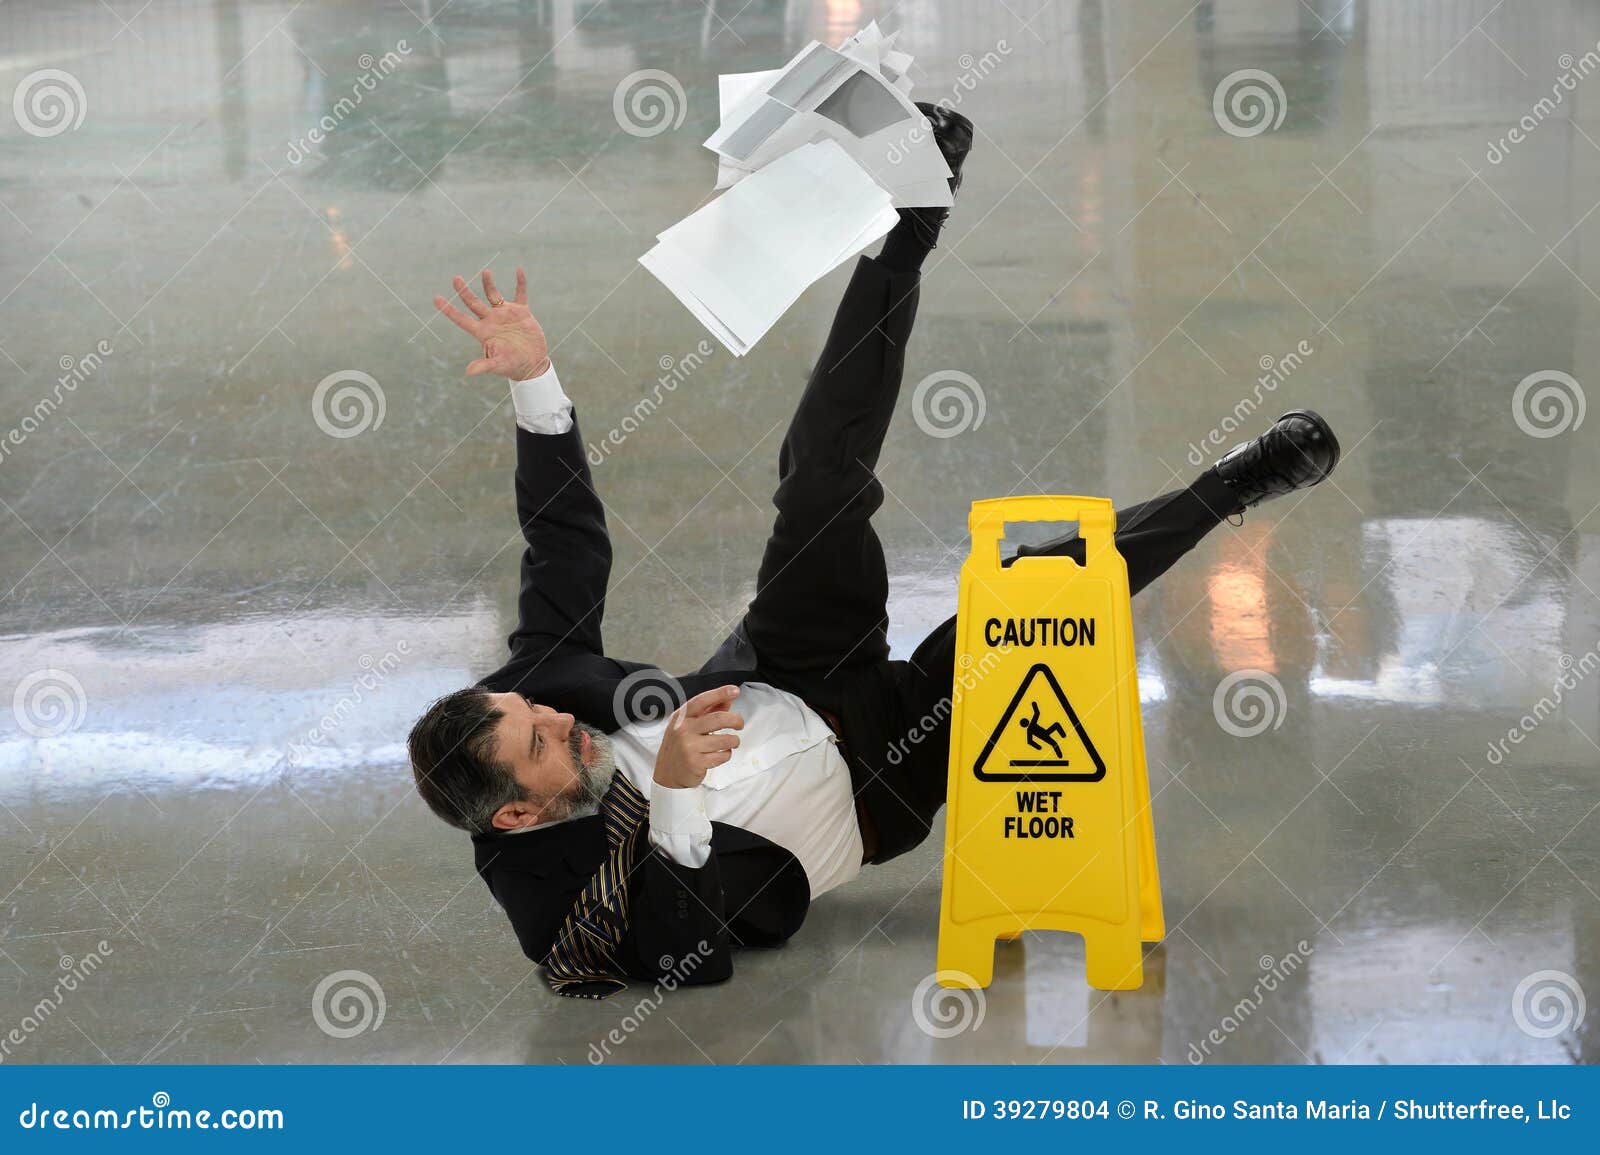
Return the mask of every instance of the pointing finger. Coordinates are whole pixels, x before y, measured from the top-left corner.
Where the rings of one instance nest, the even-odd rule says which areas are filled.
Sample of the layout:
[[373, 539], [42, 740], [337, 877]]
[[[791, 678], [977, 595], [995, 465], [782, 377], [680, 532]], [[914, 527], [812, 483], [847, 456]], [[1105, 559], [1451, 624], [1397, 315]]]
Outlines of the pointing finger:
[[514, 299], [515, 303], [522, 305], [527, 305], [527, 278], [524, 268], [519, 265], [516, 269], [516, 285]]

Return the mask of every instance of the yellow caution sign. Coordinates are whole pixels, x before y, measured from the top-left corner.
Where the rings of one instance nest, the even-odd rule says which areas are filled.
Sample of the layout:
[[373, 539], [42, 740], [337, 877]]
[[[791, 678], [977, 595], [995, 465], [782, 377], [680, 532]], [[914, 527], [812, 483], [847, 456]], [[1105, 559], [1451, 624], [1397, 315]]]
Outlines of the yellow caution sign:
[[[1108, 499], [1041, 496], [978, 501], [969, 514], [972, 550], [961, 571], [938, 966], [943, 985], [985, 987], [992, 979], [995, 941], [1033, 928], [1075, 932], [1085, 939], [1088, 983], [1098, 989], [1137, 989], [1143, 980], [1141, 941], [1159, 941], [1164, 932], [1141, 719], [1127, 569], [1114, 543], [1115, 515]], [[1068, 556], [1026, 557], [1002, 567], [1001, 546], [1007, 522], [1077, 522], [1083, 545], [1083, 564]]]

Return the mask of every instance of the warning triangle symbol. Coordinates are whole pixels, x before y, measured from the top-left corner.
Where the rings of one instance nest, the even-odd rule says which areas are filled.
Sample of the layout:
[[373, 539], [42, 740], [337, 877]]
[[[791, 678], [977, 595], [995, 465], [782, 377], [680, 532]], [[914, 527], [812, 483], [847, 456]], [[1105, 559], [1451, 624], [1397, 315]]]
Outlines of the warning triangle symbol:
[[1105, 777], [1106, 766], [1050, 668], [1041, 662], [1031, 667], [1016, 691], [974, 765], [974, 775], [982, 781], [1099, 781]]

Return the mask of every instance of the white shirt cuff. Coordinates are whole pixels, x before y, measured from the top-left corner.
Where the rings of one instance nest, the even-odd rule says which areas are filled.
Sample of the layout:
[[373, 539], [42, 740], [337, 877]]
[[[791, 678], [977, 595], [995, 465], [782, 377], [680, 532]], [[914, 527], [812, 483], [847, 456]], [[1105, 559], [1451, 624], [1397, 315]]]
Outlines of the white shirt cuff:
[[544, 373], [532, 379], [511, 382], [510, 388], [518, 426], [529, 432], [539, 434], [558, 434], [567, 432], [573, 427], [572, 403], [563, 391], [553, 364]]
[[702, 868], [710, 859], [711, 824], [704, 803], [704, 787], [672, 788], [652, 782], [650, 800], [650, 841], [676, 863], [692, 868]]

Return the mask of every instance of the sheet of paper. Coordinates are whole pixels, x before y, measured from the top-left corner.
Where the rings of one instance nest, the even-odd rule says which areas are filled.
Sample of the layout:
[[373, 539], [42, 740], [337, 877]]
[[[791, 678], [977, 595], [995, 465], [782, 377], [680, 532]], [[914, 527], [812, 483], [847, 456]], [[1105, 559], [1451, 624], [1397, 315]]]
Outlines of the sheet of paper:
[[911, 100], [910, 55], [896, 48], [896, 34], [884, 35], [874, 21], [835, 48], [811, 41], [780, 68], [719, 76], [720, 127], [704, 144], [718, 155], [716, 185], [723, 195], [662, 232], [639, 263], [673, 292], [714, 337], [738, 356], [748, 351], [808, 287], [886, 234], [898, 220], [897, 207], [949, 206], [949, 168], [934, 141], [931, 126]]
[[748, 350], [817, 279], [886, 233], [898, 218], [887, 194], [836, 142], [824, 141], [797, 149], [755, 173], [706, 206], [661, 233], [655, 246], [640, 262], [665, 285], [737, 356]]
[[726, 188], [796, 148], [828, 138], [837, 142], [890, 191], [896, 207], [948, 206], [954, 201], [945, 182], [952, 174], [932, 138], [929, 123], [910, 99], [909, 55], [892, 48], [894, 36], [884, 37], [873, 23], [835, 50], [812, 41], [782, 69], [722, 76], [719, 80], [720, 127], [704, 144], [719, 155], [717, 188]]
[[[782, 70], [769, 70], [757, 72], [719, 75], [719, 115], [722, 122], [726, 123], [736, 108], [755, 92], [763, 90], [779, 76]], [[749, 169], [726, 157], [719, 156], [717, 181], [714, 187], [720, 189], [729, 187], [755, 169]]]
[[849, 58], [813, 40], [767, 83], [747, 95], [722, 121], [721, 125], [705, 143], [708, 148], [737, 161], [746, 162], [783, 123], [799, 112], [809, 111], [829, 95], [841, 83], [859, 70], [859, 66]]

